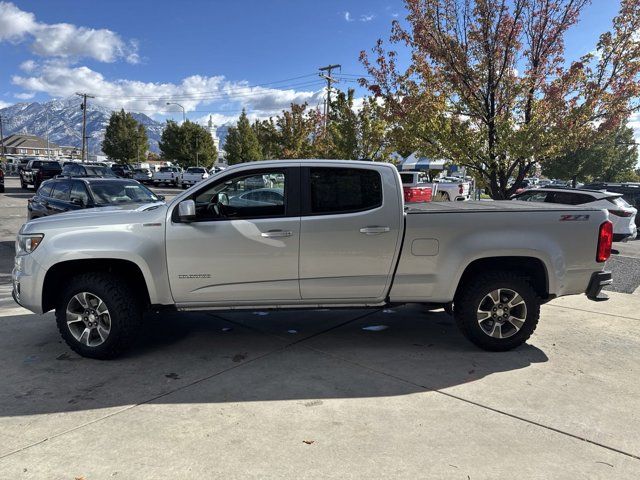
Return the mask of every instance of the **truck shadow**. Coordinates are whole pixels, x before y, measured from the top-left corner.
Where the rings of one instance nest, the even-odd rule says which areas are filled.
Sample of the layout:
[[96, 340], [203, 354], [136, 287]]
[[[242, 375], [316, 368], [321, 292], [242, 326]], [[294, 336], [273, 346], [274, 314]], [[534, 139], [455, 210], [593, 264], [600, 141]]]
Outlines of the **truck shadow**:
[[142, 403], [215, 403], [280, 400], [320, 401], [329, 398], [356, 398], [403, 395], [478, 381], [493, 374], [521, 369], [548, 360], [544, 352], [532, 345], [525, 345], [511, 352], [493, 353], [481, 351], [466, 341], [458, 332], [451, 317], [441, 312], [426, 312], [417, 304], [384, 311], [370, 312], [359, 310], [226, 313], [174, 313], [150, 316], [145, 323], [140, 344], [128, 355], [113, 361], [90, 360], [77, 356], [61, 341], [51, 314], [3, 318], [4, 334], [0, 339], [0, 359], [4, 373], [0, 390], [0, 417], [81, 411]]

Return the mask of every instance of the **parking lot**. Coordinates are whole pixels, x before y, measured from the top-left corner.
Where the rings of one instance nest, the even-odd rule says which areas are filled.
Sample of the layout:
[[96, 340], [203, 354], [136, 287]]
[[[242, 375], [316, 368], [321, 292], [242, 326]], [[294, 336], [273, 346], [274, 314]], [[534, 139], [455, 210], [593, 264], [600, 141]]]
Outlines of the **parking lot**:
[[[6, 178], [6, 194], [0, 194], [0, 357], [4, 375], [0, 381], [0, 478], [258, 478], [296, 477], [303, 478], [532, 478], [640, 478], [640, 384], [638, 362], [640, 350], [640, 241], [615, 246], [618, 252], [609, 263], [615, 278], [609, 302], [593, 303], [582, 296], [562, 298], [543, 306], [539, 328], [526, 346], [504, 353], [482, 352], [466, 341], [444, 311], [428, 312], [420, 305], [375, 310], [221, 313], [169, 313], [148, 315], [138, 348], [119, 360], [102, 362], [78, 357], [61, 342], [51, 313], [36, 316], [17, 306], [9, 296], [14, 236], [26, 217], [26, 200], [33, 192], [20, 190], [16, 178]], [[180, 190], [159, 189], [169, 199]]]

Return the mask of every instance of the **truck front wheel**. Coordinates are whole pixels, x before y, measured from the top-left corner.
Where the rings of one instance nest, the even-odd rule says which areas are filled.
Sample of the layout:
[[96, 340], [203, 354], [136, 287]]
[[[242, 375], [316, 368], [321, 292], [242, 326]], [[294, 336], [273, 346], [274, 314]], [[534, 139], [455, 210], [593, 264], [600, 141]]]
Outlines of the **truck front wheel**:
[[504, 351], [512, 349], [524, 343], [533, 333], [537, 325], [540, 312], [540, 301], [529, 279], [512, 272], [493, 272], [479, 275], [465, 282], [454, 302], [454, 313], [457, 324], [463, 334], [472, 342], [481, 348], [491, 351]]
[[72, 278], [62, 295], [56, 309], [56, 319], [58, 328], [63, 338], [72, 350], [85, 357], [100, 359], [115, 358], [132, 344], [141, 323], [142, 310], [139, 304], [131, 297], [124, 279], [108, 273], [96, 272], [81, 274]]

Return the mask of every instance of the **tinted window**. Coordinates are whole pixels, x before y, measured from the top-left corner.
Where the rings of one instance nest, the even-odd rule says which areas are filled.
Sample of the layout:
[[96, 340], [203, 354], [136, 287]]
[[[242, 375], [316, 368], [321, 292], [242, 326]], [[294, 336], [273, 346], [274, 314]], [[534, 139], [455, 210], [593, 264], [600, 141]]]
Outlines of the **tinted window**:
[[414, 175], [409, 173], [401, 173], [400, 175], [403, 183], [406, 184], [412, 184], [414, 181]]
[[382, 187], [380, 175], [375, 170], [350, 168], [333, 168], [315, 167], [310, 169], [310, 184], [309, 188], [311, 213], [321, 213], [325, 214], [363, 210], [375, 208], [382, 204]]
[[38, 190], [38, 195], [46, 197], [50, 196], [53, 184], [52, 182], [46, 182], [42, 184]]
[[87, 205], [89, 202], [89, 196], [85, 185], [81, 182], [78, 181], [73, 183], [72, 189], [70, 197], [72, 199], [76, 199], [81, 200], [83, 205]]
[[200, 167], [191, 167], [187, 169], [187, 173], [205, 173], [205, 169]]
[[162, 172], [170, 172], [172, 171], [171, 167], [161, 167], [159, 171]]
[[549, 192], [546, 202], [551, 203], [555, 203], [569, 205], [578, 205], [590, 202], [596, 199], [590, 195], [572, 192]]
[[195, 198], [197, 218], [201, 220], [241, 219], [284, 216], [286, 211], [285, 191], [287, 178], [283, 171], [264, 171], [259, 173], [249, 174], [243, 174], [214, 184], [196, 194]]
[[542, 192], [530, 191], [532, 192], [527, 192], [517, 196], [516, 199], [521, 201], [538, 202], [544, 202], [547, 196], [547, 192]]
[[32, 165], [33, 168], [40, 168], [44, 167], [49, 168], [59, 168], [60, 166], [61, 165], [57, 162], [51, 161], [34, 161]]
[[62, 181], [60, 182], [56, 182], [54, 185], [50, 196], [51, 198], [63, 201], [69, 201], [70, 197], [70, 193], [71, 187], [70, 182], [66, 181]]

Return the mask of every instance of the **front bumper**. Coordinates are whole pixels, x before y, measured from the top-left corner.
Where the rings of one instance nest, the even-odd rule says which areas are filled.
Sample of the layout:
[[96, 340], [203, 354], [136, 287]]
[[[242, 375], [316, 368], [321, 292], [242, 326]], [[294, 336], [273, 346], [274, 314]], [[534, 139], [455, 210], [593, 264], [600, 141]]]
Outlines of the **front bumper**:
[[593, 301], [601, 301], [608, 300], [608, 296], [601, 292], [602, 288], [612, 283], [612, 273], [609, 271], [602, 271], [600, 272], [596, 272], [592, 274], [589, 284], [585, 293], [588, 298]]
[[20, 257], [16, 257], [14, 268], [12, 272], [12, 296], [15, 302], [21, 306], [35, 313], [43, 313], [42, 308], [42, 297], [43, 271], [39, 264], [32, 259], [30, 254]]

